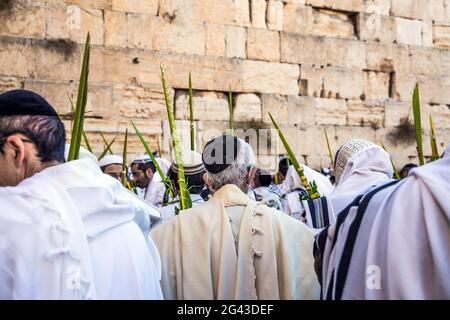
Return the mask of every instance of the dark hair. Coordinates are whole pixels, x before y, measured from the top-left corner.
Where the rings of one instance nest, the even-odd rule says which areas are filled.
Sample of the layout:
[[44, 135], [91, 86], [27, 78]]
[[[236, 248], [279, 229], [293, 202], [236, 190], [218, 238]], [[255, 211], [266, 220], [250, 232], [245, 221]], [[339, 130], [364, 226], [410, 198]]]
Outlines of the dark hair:
[[147, 169], [151, 169], [154, 174], [156, 172], [156, 168], [152, 161], [148, 161], [150, 162], [143, 163], [139, 163], [138, 166], [138, 170], [143, 171], [145, 173]]
[[263, 169], [258, 168], [255, 175], [255, 179], [258, 185], [264, 187], [269, 187], [272, 181], [272, 178], [269, 172]]
[[286, 177], [289, 166], [288, 168], [288, 159], [285, 157], [279, 161], [279, 172], [283, 174], [284, 177], [285, 175]]
[[[19, 133], [24, 135], [34, 143], [37, 151], [37, 155], [42, 162], [56, 161], [61, 163], [65, 161], [64, 155], [66, 138], [64, 123], [56, 116], [28, 115], [20, 115], [18, 116], [0, 116], [0, 138], [5, 138], [13, 134]], [[0, 152], [3, 153], [3, 146], [0, 147]]]
[[[185, 175], [187, 186], [191, 194], [200, 194], [202, 191], [204, 187], [204, 183], [203, 176], [206, 171], [202, 171], [202, 172], [191, 175], [189, 175], [185, 174]], [[178, 174], [174, 172], [171, 170], [169, 170], [168, 175], [168, 177], [172, 182], [177, 189], [179, 189], [178, 182]]]

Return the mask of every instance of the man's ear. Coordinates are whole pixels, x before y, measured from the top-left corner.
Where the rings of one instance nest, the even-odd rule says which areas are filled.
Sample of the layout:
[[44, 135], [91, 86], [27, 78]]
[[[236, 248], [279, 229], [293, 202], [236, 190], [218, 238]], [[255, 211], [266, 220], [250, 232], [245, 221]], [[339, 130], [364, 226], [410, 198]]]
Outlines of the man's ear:
[[203, 180], [206, 185], [207, 185], [207, 186], [209, 190], [210, 184], [208, 177], [208, 174], [205, 172], [203, 175]]
[[246, 183], [248, 184], [246, 185], [251, 185], [252, 182], [255, 176], [257, 169], [256, 167], [251, 167], [249, 171], [248, 172], [247, 179]]
[[7, 146], [12, 150], [14, 158], [14, 162], [16, 167], [20, 167], [24, 161], [25, 159], [25, 152], [26, 154], [25, 146], [23, 142], [18, 136], [12, 135], [6, 139], [5, 147], [6, 146]]
[[152, 179], [152, 178], [154, 174], [151, 168], [147, 168], [149, 169], [146, 169], [145, 173], [148, 178], [151, 179]]

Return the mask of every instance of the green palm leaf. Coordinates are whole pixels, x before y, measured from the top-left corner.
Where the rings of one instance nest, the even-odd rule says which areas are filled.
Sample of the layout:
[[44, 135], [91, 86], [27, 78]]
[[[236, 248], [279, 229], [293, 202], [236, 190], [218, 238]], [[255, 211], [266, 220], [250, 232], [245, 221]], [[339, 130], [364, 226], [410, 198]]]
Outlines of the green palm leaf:
[[184, 173], [184, 168], [182, 158], [182, 153], [179, 138], [177, 131], [176, 124], [174, 116], [173, 108], [170, 102], [168, 94], [166, 82], [164, 74], [164, 70], [162, 66], [160, 67], [161, 73], [161, 77], [166, 106], [169, 124], [172, 137], [172, 142], [175, 153], [175, 158], [177, 163], [178, 171], [178, 177], [179, 193], [180, 205], [182, 210], [187, 209], [192, 207], [192, 203], [189, 191], [187, 188], [187, 184]]
[[298, 161], [284, 136], [282, 132], [275, 121], [270, 112], [269, 111], [269, 115], [273, 124], [275, 128], [278, 132], [280, 139], [282, 142], [294, 167], [298, 173], [303, 185], [308, 193], [310, 199], [315, 199], [320, 197], [316, 184], [313, 180], [310, 184], [305, 176], [303, 168]]
[[84, 116], [86, 108], [87, 101], [88, 83], [89, 67], [90, 53], [90, 36], [88, 32], [86, 39], [84, 50], [82, 66], [80, 76], [76, 106], [73, 125], [71, 135], [70, 147], [68, 157], [68, 161], [76, 160], [79, 156], [79, 151], [81, 143], [81, 138], [83, 130]]
[[430, 140], [432, 153], [431, 157], [431, 161], [434, 161], [439, 159], [439, 154], [437, 146], [436, 138], [435, 133], [434, 126], [431, 114], [429, 117], [430, 127]]
[[417, 150], [419, 161], [419, 165], [423, 165], [424, 163], [424, 158], [422, 141], [421, 122], [420, 102], [419, 93], [418, 83], [416, 83], [413, 94], [412, 100], [412, 104], [414, 117], [414, 121], [416, 138], [416, 142]]
[[190, 122], [190, 130], [191, 150], [194, 151], [195, 151], [195, 141], [194, 122], [193, 105], [193, 101], [192, 84], [191, 73], [189, 73], [189, 102]]
[[329, 155], [331, 162], [331, 166], [334, 167], [334, 161], [330, 145], [327, 133], [326, 128], [324, 128], [324, 132], [327, 145], [327, 147]]
[[106, 147], [106, 149], [111, 155], [114, 154], [110, 146], [102, 133], [100, 133], [101, 136]]
[[124, 142], [123, 153], [122, 174], [121, 181], [123, 186], [126, 187], [127, 187], [127, 166], [126, 168], [127, 160], [127, 146], [128, 134], [128, 130], [126, 127]]
[[105, 139], [105, 141], [106, 145], [104, 149], [98, 158], [98, 160], [100, 160], [104, 157], [105, 157], [106, 154], [111, 147], [117, 137], [116, 135], [111, 141], [112, 142], [107, 143]]
[[229, 111], [229, 124], [230, 134], [233, 135], [234, 135], [234, 127], [233, 110], [232, 93], [231, 88], [231, 84], [229, 87], [228, 99]]

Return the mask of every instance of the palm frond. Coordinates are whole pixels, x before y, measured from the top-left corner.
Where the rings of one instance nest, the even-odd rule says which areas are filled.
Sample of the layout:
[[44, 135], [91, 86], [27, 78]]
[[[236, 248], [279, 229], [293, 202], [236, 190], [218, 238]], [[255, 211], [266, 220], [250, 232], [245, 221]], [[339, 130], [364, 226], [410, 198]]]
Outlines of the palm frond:
[[381, 145], [384, 150], [389, 154], [391, 164], [393, 168], [394, 172], [394, 177], [395, 179], [399, 179], [401, 178], [399, 173], [392, 159], [392, 158], [386, 148], [383, 142], [384, 141], [381, 141]]
[[100, 133], [101, 136], [106, 147], [106, 149], [111, 155], [114, 154], [112, 150], [107, 141], [102, 133]]
[[327, 147], [329, 155], [331, 161], [331, 165], [334, 169], [334, 161], [333, 156], [330, 145], [329, 140], [326, 129], [324, 126], [324, 132], [327, 145]]
[[279, 137], [283, 144], [294, 167], [299, 175], [300, 179], [308, 194], [310, 199], [315, 199], [320, 197], [315, 181], [309, 182], [308, 181], [304, 173], [303, 167], [300, 165], [282, 132], [275, 121], [270, 112], [269, 111], [269, 115], [273, 124], [275, 128], [278, 132]]
[[189, 71], [189, 102], [190, 122], [190, 134], [191, 150], [194, 151], [195, 151], [195, 136], [194, 123], [193, 104], [192, 82], [191, 74]]
[[78, 90], [77, 100], [75, 109], [75, 113], [73, 125], [71, 135], [70, 147], [68, 157], [68, 161], [76, 160], [79, 156], [79, 151], [81, 143], [81, 138], [83, 130], [84, 116], [86, 108], [87, 101], [88, 85], [89, 65], [90, 57], [90, 36], [88, 32], [84, 49], [83, 59]]
[[126, 127], [124, 142], [123, 152], [122, 159], [123, 157], [122, 170], [122, 174], [121, 181], [123, 186], [126, 187], [127, 187], [127, 146], [128, 134], [128, 130]]
[[440, 156], [438, 151], [436, 137], [432, 117], [430, 114], [429, 118], [430, 126], [430, 139], [432, 155], [431, 156], [431, 161], [433, 161], [438, 160]]
[[104, 157], [105, 157], [106, 154], [111, 147], [117, 137], [116, 135], [111, 141], [112, 142], [107, 143], [105, 139], [105, 141], [106, 145], [104, 149], [98, 158], [98, 160], [100, 160]]
[[187, 183], [185, 178], [181, 147], [177, 131], [173, 108], [170, 102], [163, 68], [161, 65], [160, 69], [163, 89], [169, 124], [172, 137], [172, 141], [175, 154], [175, 158], [177, 163], [178, 171], [178, 180], [179, 192], [180, 206], [182, 210], [187, 209], [192, 207], [192, 203], [189, 191], [187, 187]]
[[229, 124], [230, 134], [233, 135], [234, 135], [234, 127], [233, 110], [233, 106], [232, 95], [231, 84], [229, 87], [228, 99], [229, 111]]
[[422, 133], [420, 104], [419, 91], [418, 83], [416, 83], [413, 94], [412, 101], [413, 112], [414, 116], [414, 120], [416, 140], [416, 144], [419, 162], [419, 165], [424, 165], [424, 158], [422, 140]]

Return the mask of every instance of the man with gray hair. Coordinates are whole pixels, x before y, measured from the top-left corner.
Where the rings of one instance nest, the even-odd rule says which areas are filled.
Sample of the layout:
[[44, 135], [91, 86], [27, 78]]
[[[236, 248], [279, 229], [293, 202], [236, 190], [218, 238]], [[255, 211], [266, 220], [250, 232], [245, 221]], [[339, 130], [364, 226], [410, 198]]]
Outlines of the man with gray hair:
[[253, 201], [246, 195], [254, 170], [246, 166], [245, 145], [234, 136], [222, 135], [207, 143], [202, 155], [203, 162], [207, 172], [204, 177], [205, 182], [212, 194], [211, 199], [197, 207], [185, 210], [167, 223], [156, 228], [150, 234], [160, 252], [162, 269], [161, 285], [165, 299], [319, 299], [319, 289], [317, 279], [314, 273], [312, 249], [314, 238], [312, 231], [301, 222], [290, 217], [279, 211]]

